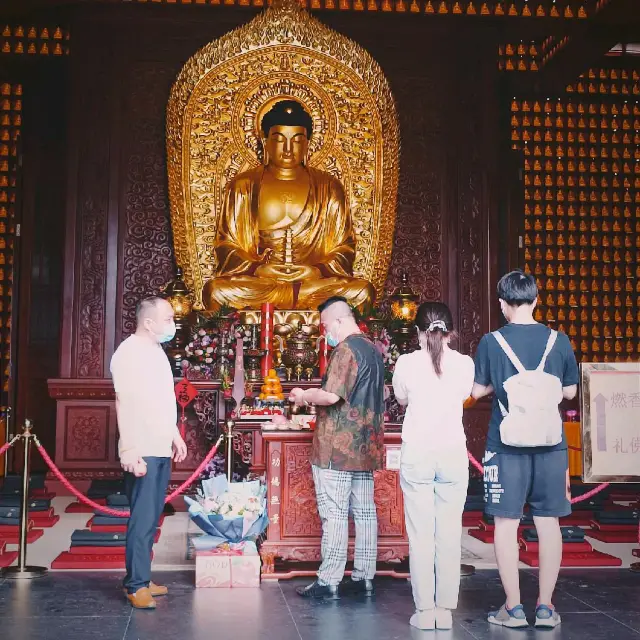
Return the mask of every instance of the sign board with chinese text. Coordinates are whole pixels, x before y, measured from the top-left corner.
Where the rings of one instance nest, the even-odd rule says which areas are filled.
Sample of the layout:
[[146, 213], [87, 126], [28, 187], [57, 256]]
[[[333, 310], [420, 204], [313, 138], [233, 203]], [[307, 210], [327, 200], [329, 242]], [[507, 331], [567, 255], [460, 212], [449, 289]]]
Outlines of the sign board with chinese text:
[[583, 481], [588, 483], [607, 482], [617, 483], [632, 482], [640, 482], [640, 363], [582, 363], [581, 370], [582, 415]]
[[400, 469], [401, 447], [394, 445], [386, 445], [385, 448], [386, 457], [385, 458], [385, 469], [388, 470], [399, 471]]

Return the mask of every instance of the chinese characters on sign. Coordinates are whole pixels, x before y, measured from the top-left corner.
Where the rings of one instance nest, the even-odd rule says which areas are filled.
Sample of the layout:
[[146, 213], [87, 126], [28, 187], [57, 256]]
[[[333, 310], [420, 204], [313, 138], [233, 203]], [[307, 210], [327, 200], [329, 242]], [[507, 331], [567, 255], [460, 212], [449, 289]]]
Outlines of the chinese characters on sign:
[[269, 474], [270, 475], [269, 486], [270, 522], [275, 525], [279, 524], [280, 491], [281, 485], [279, 473], [280, 474], [281, 461], [279, 452], [275, 452], [271, 455]]
[[[583, 424], [583, 439], [592, 446], [585, 446], [586, 466], [584, 481], [591, 481], [595, 478], [602, 482], [605, 478], [615, 481], [640, 478], [640, 363], [617, 363], [615, 364], [583, 364], [583, 391], [585, 424]], [[587, 460], [590, 453], [592, 460]]]

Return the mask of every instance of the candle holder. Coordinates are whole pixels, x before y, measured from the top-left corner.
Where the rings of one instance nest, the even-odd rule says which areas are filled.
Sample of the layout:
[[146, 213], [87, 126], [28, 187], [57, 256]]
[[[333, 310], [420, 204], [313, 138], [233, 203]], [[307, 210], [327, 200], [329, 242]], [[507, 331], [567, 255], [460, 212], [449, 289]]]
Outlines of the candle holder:
[[266, 352], [266, 350], [259, 348], [259, 344], [258, 325], [254, 324], [250, 325], [251, 329], [250, 346], [245, 352], [246, 358], [246, 367], [245, 369], [247, 382], [258, 382], [262, 380], [262, 359]]

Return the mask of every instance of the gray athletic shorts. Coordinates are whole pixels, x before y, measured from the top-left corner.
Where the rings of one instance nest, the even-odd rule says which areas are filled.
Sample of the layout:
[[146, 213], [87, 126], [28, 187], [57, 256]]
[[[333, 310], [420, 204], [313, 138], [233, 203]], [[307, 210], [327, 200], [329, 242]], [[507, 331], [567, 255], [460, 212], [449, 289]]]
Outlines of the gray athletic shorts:
[[486, 450], [483, 461], [484, 471], [485, 513], [497, 517], [516, 519], [522, 518], [524, 505], [528, 503], [533, 516], [548, 517], [563, 517], [571, 514], [571, 505], [566, 495], [566, 477], [568, 466], [568, 451], [564, 450], [529, 454], [494, 453]]

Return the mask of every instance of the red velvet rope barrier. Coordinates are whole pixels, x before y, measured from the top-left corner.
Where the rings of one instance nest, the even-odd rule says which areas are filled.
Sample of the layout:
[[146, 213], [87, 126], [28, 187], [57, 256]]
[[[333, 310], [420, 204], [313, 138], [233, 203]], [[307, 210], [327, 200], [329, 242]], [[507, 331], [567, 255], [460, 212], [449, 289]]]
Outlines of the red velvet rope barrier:
[[[64, 476], [55, 464], [37, 438], [34, 438], [36, 447], [51, 471], [62, 484], [74, 495], [82, 502], [103, 513], [116, 517], [128, 517], [130, 513], [128, 510], [113, 509], [99, 504], [84, 495], [69, 481]], [[187, 480], [183, 483], [173, 492], [166, 497], [165, 503], [169, 502], [179, 495], [197, 479], [216, 453], [222, 439], [222, 435], [218, 441], [212, 448], [199, 466]]]
[[[37, 438], [34, 437], [36, 447], [51, 471], [66, 488], [82, 502], [103, 513], [117, 517], [126, 517], [130, 514], [128, 510], [113, 509], [99, 504], [84, 495], [68, 480], [64, 476], [55, 464]], [[211, 449], [200, 465], [187, 480], [166, 497], [165, 503], [169, 502], [178, 496], [197, 479], [218, 450], [222, 437], [221, 435], [217, 442]], [[587, 500], [608, 487], [611, 483], [602, 483], [583, 495], [572, 498], [571, 503], [573, 504]], [[468, 458], [477, 471], [483, 474], [484, 469], [482, 464], [477, 461], [468, 450]], [[9, 442], [0, 447], [0, 456], [4, 454], [21, 436], [16, 436]]]
[[0, 448], [0, 457], [5, 454], [5, 452], [9, 449], [12, 444], [12, 442], [7, 442], [1, 447]]
[[16, 441], [20, 439], [21, 435], [17, 435], [13, 437], [14, 438], [0, 447], [0, 457], [5, 454], [8, 450]]

